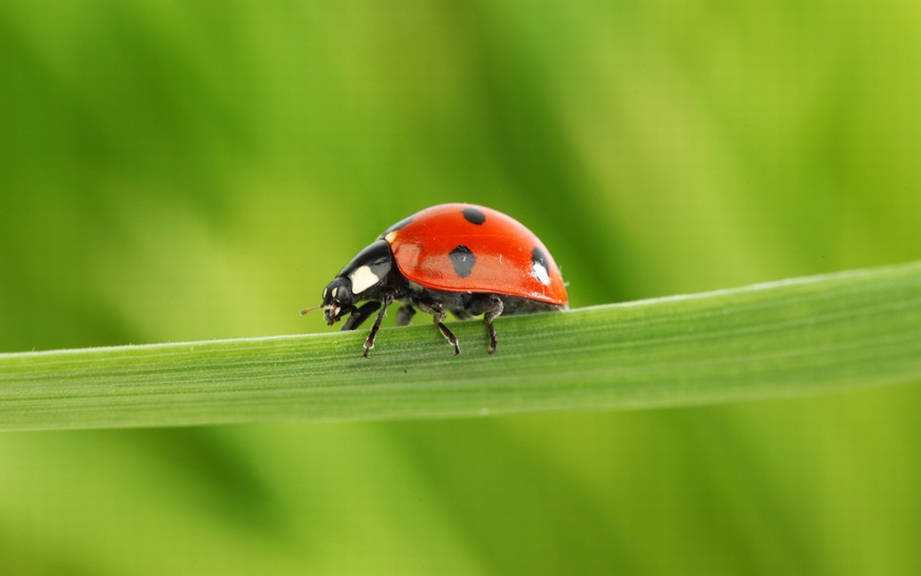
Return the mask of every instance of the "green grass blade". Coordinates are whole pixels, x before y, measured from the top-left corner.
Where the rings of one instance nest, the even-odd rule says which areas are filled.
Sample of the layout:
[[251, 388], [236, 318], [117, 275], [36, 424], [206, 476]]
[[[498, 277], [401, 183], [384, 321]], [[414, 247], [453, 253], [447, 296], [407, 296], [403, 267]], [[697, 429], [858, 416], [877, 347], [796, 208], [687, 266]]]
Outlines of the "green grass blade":
[[375, 419], [454, 416], [539, 411], [671, 406], [804, 394], [909, 381], [921, 381], [921, 262], [900, 266], [799, 279], [707, 293], [498, 320], [499, 352], [491, 358], [485, 354], [486, 336], [482, 322], [454, 323], [464, 353], [456, 358], [432, 325], [382, 329], [371, 361], [360, 358], [364, 331], [355, 332], [9, 354], [0, 354], [0, 429], [35, 429], [186, 425], [293, 419]]

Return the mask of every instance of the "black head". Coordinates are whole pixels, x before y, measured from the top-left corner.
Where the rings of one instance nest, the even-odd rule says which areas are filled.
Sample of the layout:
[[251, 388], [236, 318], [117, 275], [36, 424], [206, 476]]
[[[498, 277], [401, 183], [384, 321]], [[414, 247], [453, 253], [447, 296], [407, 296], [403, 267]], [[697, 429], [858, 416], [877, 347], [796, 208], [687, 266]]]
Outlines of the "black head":
[[338, 276], [331, 281], [324, 290], [322, 306], [325, 312], [325, 317], [328, 325], [332, 325], [336, 322], [343, 316], [351, 312], [355, 309], [353, 295], [351, 289], [351, 281], [346, 277]]
[[368, 246], [356, 255], [352, 260], [325, 288], [323, 294], [323, 306], [327, 322], [330, 326], [346, 315], [356, 310], [355, 303], [362, 300], [379, 300], [381, 287], [386, 283], [393, 268], [393, 256], [386, 241], [378, 240]]

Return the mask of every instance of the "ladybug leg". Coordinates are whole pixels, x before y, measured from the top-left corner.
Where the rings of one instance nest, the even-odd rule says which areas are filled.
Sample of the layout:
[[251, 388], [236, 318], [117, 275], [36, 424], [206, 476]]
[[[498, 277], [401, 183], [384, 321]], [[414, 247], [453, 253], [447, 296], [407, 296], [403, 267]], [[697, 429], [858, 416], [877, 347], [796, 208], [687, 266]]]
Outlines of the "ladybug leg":
[[406, 326], [410, 324], [412, 319], [415, 314], [415, 310], [410, 304], [404, 304], [397, 312], [397, 326]]
[[442, 305], [436, 302], [417, 302], [420, 308], [425, 312], [433, 315], [433, 321], [441, 333], [453, 346], [455, 355], [460, 354], [459, 344], [456, 337], [447, 327], [443, 322], [446, 318], [447, 314]]
[[384, 294], [382, 300], [380, 310], [371, 328], [368, 336], [364, 344], [363, 358], [369, 358], [369, 352], [374, 346], [374, 342], [376, 335], [387, 309], [393, 298], [391, 294]]
[[493, 320], [502, 314], [504, 307], [502, 300], [497, 294], [483, 294], [476, 297], [468, 306], [468, 311], [473, 315], [483, 314], [489, 337], [488, 353], [491, 354], [495, 353], [497, 342], [496, 332], [493, 324]]
[[342, 325], [341, 330], [344, 331], [357, 329], [367, 318], [381, 306], [381, 303], [377, 301], [369, 301], [358, 308], [354, 309], [347, 320]]
[[500, 297], [496, 295], [491, 295], [490, 300], [491, 307], [484, 312], [484, 320], [486, 324], [489, 336], [488, 354], [492, 354], [495, 353], [497, 344], [497, 338], [495, 329], [493, 324], [493, 320], [502, 314], [504, 308], [503, 303]]
[[455, 356], [460, 354], [460, 351], [458, 341], [456, 337], [447, 327], [443, 322], [446, 318], [446, 312], [440, 304], [436, 304], [432, 309], [436, 311], [433, 317], [434, 324], [435, 323], [444, 337], [453, 345]]

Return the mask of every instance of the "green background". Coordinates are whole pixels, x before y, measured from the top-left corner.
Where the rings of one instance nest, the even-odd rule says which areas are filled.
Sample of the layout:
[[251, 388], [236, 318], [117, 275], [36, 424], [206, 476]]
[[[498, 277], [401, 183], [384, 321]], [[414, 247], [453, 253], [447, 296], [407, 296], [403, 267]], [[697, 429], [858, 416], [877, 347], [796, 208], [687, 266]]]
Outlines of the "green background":
[[[388, 225], [426, 205], [449, 201], [480, 202], [513, 215], [539, 234], [564, 270], [574, 307], [921, 259], [921, 4], [900, 1], [710, 2], [181, 2], [157, 0], [4, 0], [0, 16], [0, 352], [324, 331], [321, 315], [298, 317], [344, 263]], [[1, 434], [0, 439], [0, 574], [314, 574], [385, 573], [914, 574], [921, 572], [921, 421], [921, 387], [912, 385], [812, 398], [676, 410], [520, 416], [470, 420], [347, 424], [289, 423], [209, 428]]]

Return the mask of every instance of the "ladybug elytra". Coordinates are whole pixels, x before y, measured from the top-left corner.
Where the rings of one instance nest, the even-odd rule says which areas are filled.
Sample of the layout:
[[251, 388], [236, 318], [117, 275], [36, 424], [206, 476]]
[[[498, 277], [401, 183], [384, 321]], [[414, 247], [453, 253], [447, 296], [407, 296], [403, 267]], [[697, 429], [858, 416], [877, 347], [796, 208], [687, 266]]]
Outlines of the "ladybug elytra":
[[500, 315], [567, 309], [568, 297], [560, 271], [543, 243], [521, 223], [498, 211], [470, 204], [443, 204], [427, 208], [389, 227], [372, 243], [356, 255], [323, 290], [322, 305], [328, 325], [332, 325], [348, 314], [341, 330], [355, 330], [373, 314], [377, 314], [364, 345], [363, 356], [367, 357], [388, 306], [396, 301], [403, 304], [397, 314], [397, 325], [408, 325], [417, 309], [432, 315], [436, 326], [453, 347], [455, 355], [461, 353], [457, 339], [444, 323], [447, 311], [461, 319], [483, 314], [489, 337], [488, 353], [494, 353], [497, 341], [493, 320]]

